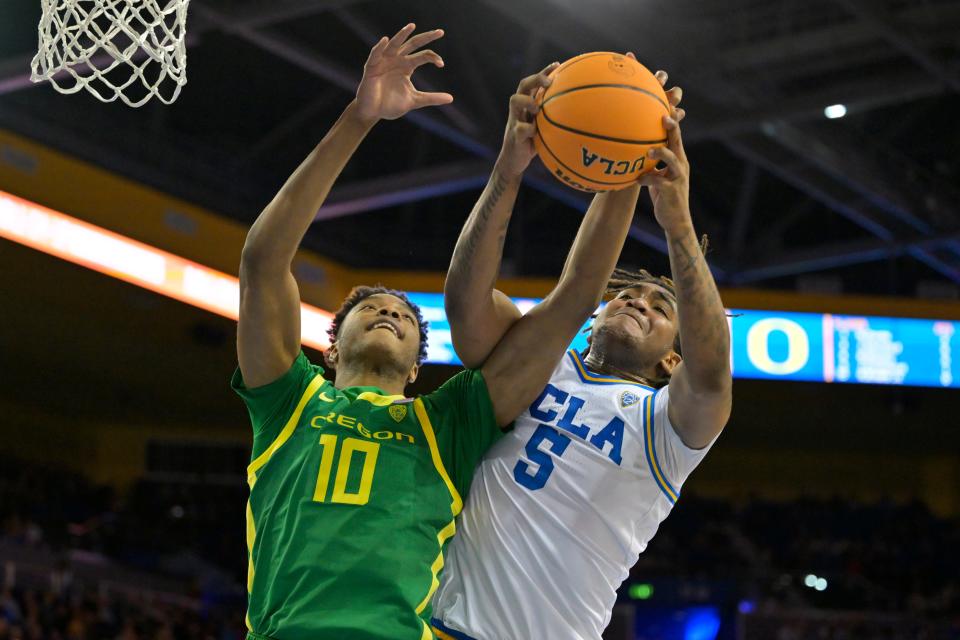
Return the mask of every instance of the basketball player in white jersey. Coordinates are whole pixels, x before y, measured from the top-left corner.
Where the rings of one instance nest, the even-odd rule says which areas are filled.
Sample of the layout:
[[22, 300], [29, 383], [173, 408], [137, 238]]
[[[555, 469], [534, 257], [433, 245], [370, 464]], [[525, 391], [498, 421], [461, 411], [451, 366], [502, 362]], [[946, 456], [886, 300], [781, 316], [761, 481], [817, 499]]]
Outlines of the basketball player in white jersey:
[[[652, 198], [655, 216], [666, 236], [673, 280], [642, 272], [615, 271], [607, 291], [616, 295], [595, 318], [587, 353], [569, 352], [556, 367], [547, 388], [515, 422], [515, 428], [489, 450], [477, 471], [434, 601], [433, 625], [438, 637], [480, 640], [599, 640], [611, 617], [616, 591], [678, 499], [683, 483], [718, 437], [730, 414], [732, 381], [729, 366], [729, 334], [724, 308], [694, 230], [689, 207], [689, 165], [682, 145], [678, 87], [667, 93], [674, 108], [666, 123], [669, 145], [650, 154], [665, 167], [640, 179]], [[488, 187], [460, 235], [445, 285], [446, 305], [456, 350], [468, 368], [481, 363], [520, 314], [507, 297], [493, 289], [507, 226], [521, 173], [534, 154], [532, 147], [509, 137], [509, 127], [502, 154], [514, 162], [499, 162]], [[513, 96], [511, 106], [535, 110], [524, 96]], [[577, 267], [569, 259], [564, 271]]]

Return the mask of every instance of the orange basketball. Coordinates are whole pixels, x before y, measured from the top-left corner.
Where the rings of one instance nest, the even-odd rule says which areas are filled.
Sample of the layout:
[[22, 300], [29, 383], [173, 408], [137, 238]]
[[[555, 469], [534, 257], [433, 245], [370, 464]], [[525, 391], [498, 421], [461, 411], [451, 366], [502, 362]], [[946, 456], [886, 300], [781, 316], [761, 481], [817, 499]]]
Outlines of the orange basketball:
[[645, 155], [650, 148], [665, 146], [668, 137], [661, 118], [670, 113], [668, 98], [656, 77], [640, 63], [624, 55], [608, 52], [593, 52], [572, 58], [555, 69], [551, 86], [537, 97], [540, 108], [536, 119], [538, 132], [534, 142], [542, 162], [562, 182], [579, 190], [591, 192], [618, 190], [629, 186], [657, 164]]

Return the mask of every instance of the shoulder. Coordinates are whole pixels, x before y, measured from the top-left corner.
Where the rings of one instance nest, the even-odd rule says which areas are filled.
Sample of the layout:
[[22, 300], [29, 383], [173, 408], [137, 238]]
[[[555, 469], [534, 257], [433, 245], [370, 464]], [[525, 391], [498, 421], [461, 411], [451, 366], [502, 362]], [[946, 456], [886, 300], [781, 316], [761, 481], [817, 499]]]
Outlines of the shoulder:
[[482, 372], [478, 369], [464, 369], [453, 376], [432, 392], [418, 396], [416, 399], [426, 404], [434, 404], [448, 402], [471, 393], [476, 393], [479, 388], [486, 390], [486, 384]]
[[312, 363], [301, 349], [288, 370], [274, 380], [266, 384], [253, 387], [249, 387], [245, 384], [242, 373], [239, 367], [235, 369], [230, 382], [231, 386], [237, 393], [254, 395], [269, 392], [276, 389], [288, 387], [296, 384], [305, 378], [310, 379], [318, 375], [322, 377], [324, 371], [323, 367]]

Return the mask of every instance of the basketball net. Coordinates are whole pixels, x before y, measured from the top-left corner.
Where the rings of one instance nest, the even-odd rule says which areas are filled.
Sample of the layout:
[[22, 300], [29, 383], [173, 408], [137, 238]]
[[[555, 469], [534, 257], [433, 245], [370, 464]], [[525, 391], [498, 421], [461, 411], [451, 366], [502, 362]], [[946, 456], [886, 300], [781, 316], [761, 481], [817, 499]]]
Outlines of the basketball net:
[[119, 99], [131, 107], [140, 107], [153, 97], [169, 105], [177, 98], [186, 80], [185, 22], [189, 0], [41, 0], [42, 15], [39, 27], [39, 49], [31, 64], [33, 82], [49, 81], [58, 92], [70, 94], [86, 89], [104, 103]]

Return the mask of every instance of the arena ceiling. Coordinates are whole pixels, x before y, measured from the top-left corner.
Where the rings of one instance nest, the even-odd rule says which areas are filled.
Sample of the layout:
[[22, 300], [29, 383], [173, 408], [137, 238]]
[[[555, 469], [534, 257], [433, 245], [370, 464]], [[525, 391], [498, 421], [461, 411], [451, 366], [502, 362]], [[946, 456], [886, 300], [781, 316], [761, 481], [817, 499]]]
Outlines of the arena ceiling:
[[[483, 185], [502, 136], [506, 102], [519, 78], [552, 61], [590, 50], [632, 50], [649, 68], [666, 68], [685, 91], [685, 139], [693, 167], [691, 198], [698, 229], [711, 235], [711, 263], [722, 286], [817, 287], [846, 292], [913, 295], [919, 290], [954, 296], [960, 276], [960, 128], [955, 123], [960, 104], [960, 0], [808, 0], [657, 3], [637, 0], [480, 0], [475, 2], [308, 0], [192, 0], [188, 22], [188, 84], [173, 107], [155, 102], [139, 110], [98, 102], [86, 94], [64, 96], [29, 82], [29, 63], [37, 44], [38, 0], [5, 0], [0, 30], [0, 126], [149, 185], [249, 223], [349, 102], [370, 43], [413, 19], [422, 28], [444, 27], [448, 35], [436, 47], [446, 61], [445, 70], [423, 69], [420, 86], [453, 92], [455, 104], [379, 125], [351, 162], [306, 240], [308, 247], [353, 265], [444, 270], [461, 223]], [[504, 268], [516, 275], [556, 275], [588, 200], [548, 176], [539, 165], [528, 174], [507, 242]], [[663, 238], [646, 206], [637, 217], [623, 261], [666, 270]], [[844, 103], [849, 115], [836, 121], [824, 118], [823, 108]]]

